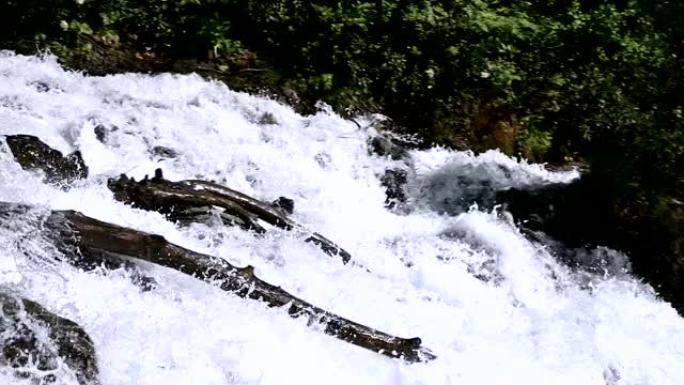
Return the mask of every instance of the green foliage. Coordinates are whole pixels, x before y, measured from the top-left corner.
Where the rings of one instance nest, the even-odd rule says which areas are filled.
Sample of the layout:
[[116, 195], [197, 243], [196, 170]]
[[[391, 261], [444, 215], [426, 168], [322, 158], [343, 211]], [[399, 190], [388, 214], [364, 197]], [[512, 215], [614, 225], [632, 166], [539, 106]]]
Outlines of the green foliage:
[[[669, 131], [658, 127], [675, 125], [674, 132], [682, 125], [682, 59], [678, 55], [682, 48], [684, 7], [676, 3], [653, 4], [635, 0], [583, 2], [578, 0], [532, 1], [521, 2], [470, 0], [352, 0], [340, 1], [183, 0], [175, 1], [119, 0], [96, 1], [26, 0], [7, 4], [4, 44], [27, 40], [32, 43], [74, 45], [79, 34], [98, 36], [104, 41], [178, 58], [210, 60], [234, 57], [253, 51], [274, 65], [282, 75], [284, 82], [312, 105], [321, 98], [340, 111], [374, 110], [384, 112], [409, 131], [421, 133], [428, 141], [451, 136], [462, 138], [475, 148], [479, 131], [491, 129], [502, 121], [520, 125], [518, 139], [528, 141], [530, 131], [549, 150], [545, 155], [549, 160], [577, 154], [589, 159], [609, 145], [620, 151], [657, 145], [648, 133]], [[669, 140], [665, 142], [670, 162], [682, 151]]]
[[525, 158], [535, 161], [543, 159], [544, 156], [551, 146], [551, 134], [546, 131], [541, 131], [533, 128], [529, 128], [519, 133], [517, 140], [519, 151]]

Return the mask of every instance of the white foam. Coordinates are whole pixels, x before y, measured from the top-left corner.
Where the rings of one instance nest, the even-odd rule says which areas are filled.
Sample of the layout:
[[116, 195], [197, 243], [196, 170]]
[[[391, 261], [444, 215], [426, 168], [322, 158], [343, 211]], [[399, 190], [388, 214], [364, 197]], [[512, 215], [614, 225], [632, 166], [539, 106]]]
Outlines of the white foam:
[[[80, 149], [92, 173], [87, 181], [68, 193], [42, 184], [40, 176], [19, 169], [6, 149], [0, 150], [0, 200], [28, 202], [56, 209], [76, 209], [99, 219], [159, 234], [186, 247], [221, 256], [238, 265], [253, 264], [258, 275], [313, 303], [357, 321], [400, 336], [417, 336], [440, 357], [429, 364], [407, 365], [331, 338], [278, 310], [235, 297], [171, 271], [148, 266], [160, 283], [158, 291], [140, 292], [121, 271], [105, 275], [81, 272], [63, 265], [31, 265], [17, 244], [26, 239], [11, 231], [0, 232], [0, 284], [11, 286], [55, 312], [80, 323], [96, 342], [103, 384], [375, 384], [680, 384], [684, 379], [684, 322], [669, 305], [655, 298], [650, 289], [632, 278], [595, 278], [590, 287], [578, 284], [572, 272], [557, 263], [543, 248], [526, 240], [514, 226], [492, 214], [474, 210], [455, 217], [419, 209], [404, 217], [387, 211], [379, 178], [392, 161], [367, 154], [367, 132], [326, 110], [306, 118], [273, 101], [228, 90], [224, 85], [192, 76], [164, 75], [155, 76], [125, 75], [90, 77], [63, 71], [53, 58], [24, 57], [5, 52], [0, 57], [0, 134], [34, 134], [63, 153]], [[290, 233], [277, 231], [262, 238], [237, 229], [199, 225], [179, 229], [158, 214], [133, 209], [113, 200], [104, 183], [107, 177], [125, 173], [138, 178], [151, 173], [160, 166], [169, 179], [201, 178], [214, 180], [266, 201], [285, 196], [295, 200], [294, 219], [345, 247], [363, 267], [345, 266]], [[549, 173], [540, 166], [515, 161], [495, 151], [479, 155], [437, 149], [411, 152], [418, 178], [468, 165], [478, 170], [494, 170], [486, 176], [503, 186], [570, 181], [577, 173]], [[168, 159], [153, 155], [155, 145], [174, 149], [178, 157]], [[97, 124], [112, 130], [103, 145], [94, 134]], [[272, 114], [278, 124], [259, 124], [264, 113]], [[42, 244], [22, 248], [50, 254]]]

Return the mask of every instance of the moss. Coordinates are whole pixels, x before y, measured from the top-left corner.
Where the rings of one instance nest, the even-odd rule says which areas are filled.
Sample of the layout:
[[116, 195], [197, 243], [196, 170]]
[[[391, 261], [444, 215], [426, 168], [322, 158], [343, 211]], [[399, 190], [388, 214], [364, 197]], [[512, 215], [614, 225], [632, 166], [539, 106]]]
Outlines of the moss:
[[517, 138], [517, 144], [520, 155], [527, 159], [534, 161], [541, 161], [545, 159], [545, 156], [551, 147], [551, 133], [533, 129], [526, 129], [518, 134]]

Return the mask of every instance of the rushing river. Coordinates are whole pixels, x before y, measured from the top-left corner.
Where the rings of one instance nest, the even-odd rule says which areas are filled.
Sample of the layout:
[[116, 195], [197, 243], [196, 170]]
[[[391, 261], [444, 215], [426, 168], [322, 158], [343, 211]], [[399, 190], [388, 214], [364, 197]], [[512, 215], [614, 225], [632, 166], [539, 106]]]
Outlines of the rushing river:
[[[32, 214], [0, 229], [0, 285], [82, 326], [94, 340], [103, 385], [336, 384], [348, 385], [453, 384], [678, 385], [684, 383], [684, 320], [649, 287], [628, 273], [589, 272], [563, 265], [547, 246], [526, 239], [505, 213], [478, 210], [476, 206], [459, 213], [439, 208], [450, 198], [470, 197], [468, 179], [498, 189], [573, 180], [577, 172], [552, 173], [537, 165], [520, 162], [493, 151], [478, 156], [441, 149], [410, 152], [409, 160], [396, 160], [369, 154], [372, 117], [346, 121], [324, 107], [314, 116], [302, 116], [271, 100], [229, 90], [224, 85], [194, 76], [132, 74], [92, 78], [63, 70], [52, 58], [25, 57], [0, 52], [0, 134], [32, 134], [64, 153], [80, 150], [90, 170], [89, 178], [68, 191], [43, 184], [41, 174], [22, 170], [0, 139], [0, 201], [32, 203], [40, 210], [74, 209], [101, 220], [163, 236], [184, 247], [224, 258], [237, 266], [254, 265], [257, 275], [312, 303], [353, 320], [396, 335], [420, 338], [439, 358], [431, 362], [411, 365], [347, 344], [259, 302], [239, 298], [174, 271], [150, 265], [143, 268], [158, 281], [158, 289], [143, 292], [123, 270], [86, 272], [55, 261], [55, 250], [44, 241]], [[106, 185], [107, 178], [124, 173], [140, 179], [157, 168], [163, 168], [166, 179], [209, 179], [268, 202], [282, 196], [295, 200], [294, 219], [347, 249], [357, 263], [344, 265], [290, 231], [269, 231], [265, 236], [213, 223], [179, 227], [156, 213], [135, 209], [114, 200]], [[409, 202], [393, 211], [385, 208], [385, 190], [379, 181], [387, 168], [409, 168]], [[29, 383], [0, 368], [1, 384]], [[73, 384], [68, 375], [57, 382]]]

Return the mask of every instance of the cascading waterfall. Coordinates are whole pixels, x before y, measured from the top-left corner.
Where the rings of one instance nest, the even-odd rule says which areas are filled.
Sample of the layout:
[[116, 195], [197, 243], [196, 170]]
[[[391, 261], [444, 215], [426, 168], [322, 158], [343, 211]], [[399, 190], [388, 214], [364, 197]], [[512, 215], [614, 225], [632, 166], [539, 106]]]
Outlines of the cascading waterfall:
[[[224, 85], [194, 76], [129, 74], [94, 78], [63, 70], [52, 57], [25, 57], [6, 52], [0, 54], [0, 134], [31, 134], [64, 153], [80, 150], [90, 170], [89, 178], [67, 191], [43, 183], [41, 174], [20, 169], [3, 140], [0, 146], [0, 201], [31, 203], [39, 207], [0, 230], [0, 286], [79, 324], [92, 337], [99, 361], [101, 382], [106, 385], [269, 384], [569, 384], [681, 384], [684, 380], [684, 321], [646, 285], [629, 274], [587, 272], [562, 265], [548, 248], [525, 238], [510, 218], [496, 210], [448, 210], [449, 198], [466, 202], [478, 193], [469, 181], [499, 189], [573, 180], [577, 172], [550, 172], [492, 151], [479, 155], [440, 149], [410, 151], [410, 163], [370, 154], [367, 142], [374, 133], [369, 121], [349, 122], [323, 108], [313, 116], [301, 116], [270, 99], [230, 91]], [[143, 267], [158, 283], [156, 290], [144, 291], [132, 283], [125, 270], [85, 272], [58, 262], [58, 252], [42, 240], [39, 217], [48, 209], [73, 209], [100, 220], [161, 235], [183, 247], [224, 258], [237, 266], [253, 265], [258, 275], [297, 296], [353, 320], [401, 336], [418, 336], [439, 358], [429, 363], [411, 365], [342, 342], [287, 316], [287, 312], [231, 295], [174, 271], [151, 265]], [[337, 242], [353, 255], [358, 264], [345, 266], [296, 234], [277, 230], [260, 235], [215, 223], [179, 227], [157, 213], [139, 210], [113, 200], [105, 180], [123, 173], [139, 179], [149, 174], [161, 167], [167, 179], [208, 179], [269, 202], [283, 195], [295, 201], [293, 219]], [[380, 179], [386, 169], [411, 167], [407, 210], [388, 211]], [[29, 384], [6, 367], [0, 369], [2, 384]], [[56, 383], [75, 384], [74, 376], [57, 376]]]

